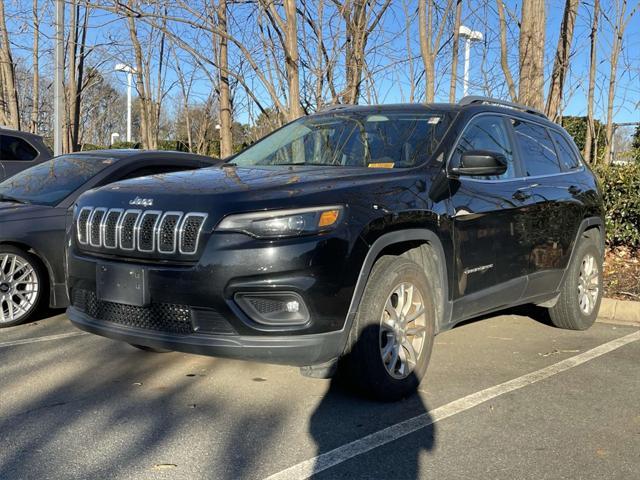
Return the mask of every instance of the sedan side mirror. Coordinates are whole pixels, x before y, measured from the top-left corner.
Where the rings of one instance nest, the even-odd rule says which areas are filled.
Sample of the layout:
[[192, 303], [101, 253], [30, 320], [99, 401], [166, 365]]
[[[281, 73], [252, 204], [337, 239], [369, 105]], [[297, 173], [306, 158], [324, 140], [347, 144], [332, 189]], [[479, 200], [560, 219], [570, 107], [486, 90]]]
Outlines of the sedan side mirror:
[[495, 152], [479, 150], [468, 151], [462, 154], [458, 166], [452, 166], [450, 170], [452, 174], [463, 176], [495, 176], [504, 174], [508, 167], [506, 159], [504, 155]]

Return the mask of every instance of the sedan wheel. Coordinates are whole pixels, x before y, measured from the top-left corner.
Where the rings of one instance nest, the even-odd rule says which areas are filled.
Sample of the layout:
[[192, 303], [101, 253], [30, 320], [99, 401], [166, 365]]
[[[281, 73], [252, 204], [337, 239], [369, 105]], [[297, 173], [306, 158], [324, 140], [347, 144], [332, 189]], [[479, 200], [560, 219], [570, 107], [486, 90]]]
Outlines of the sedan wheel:
[[37, 267], [28, 260], [26, 255], [5, 251], [0, 253], [0, 327], [12, 326], [22, 322], [31, 314], [36, 307], [40, 297], [41, 287]]

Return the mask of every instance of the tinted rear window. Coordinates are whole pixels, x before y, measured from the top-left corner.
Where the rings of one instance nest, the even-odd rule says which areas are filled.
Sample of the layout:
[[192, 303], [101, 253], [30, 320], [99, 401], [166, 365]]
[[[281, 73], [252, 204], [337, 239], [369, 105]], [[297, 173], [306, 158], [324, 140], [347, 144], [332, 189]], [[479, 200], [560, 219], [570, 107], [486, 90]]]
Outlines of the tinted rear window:
[[535, 176], [553, 174], [561, 172], [554, 145], [545, 128], [536, 124], [516, 119], [512, 119], [512, 123], [519, 146], [527, 176]]
[[0, 160], [13, 161], [31, 161], [39, 154], [28, 142], [21, 138], [9, 135], [0, 135]]
[[574, 150], [570, 145], [568, 141], [564, 136], [559, 133], [555, 131], [551, 130], [551, 135], [556, 143], [557, 149], [561, 164], [565, 170], [569, 170], [573, 169], [578, 168], [580, 164], [577, 156]]

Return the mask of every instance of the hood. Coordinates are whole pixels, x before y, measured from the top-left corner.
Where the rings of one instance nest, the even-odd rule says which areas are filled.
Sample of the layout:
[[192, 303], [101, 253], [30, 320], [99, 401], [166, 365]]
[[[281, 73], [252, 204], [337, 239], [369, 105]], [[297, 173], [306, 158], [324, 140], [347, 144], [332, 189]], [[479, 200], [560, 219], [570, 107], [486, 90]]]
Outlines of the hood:
[[0, 201], [0, 222], [16, 220], [34, 219], [43, 217], [44, 216], [49, 216], [53, 208], [53, 207], [43, 205], [25, 204], [8, 201]]
[[210, 168], [145, 177], [119, 182], [85, 193], [78, 201], [79, 206], [103, 206], [113, 208], [143, 208], [163, 210], [200, 211], [207, 212], [232, 209], [236, 211], [277, 208], [284, 203], [290, 206], [293, 198], [299, 206], [311, 202], [322, 202], [323, 194], [330, 190], [338, 196], [341, 190], [375, 184], [381, 184], [392, 175], [395, 179], [403, 175], [400, 170], [374, 169], [355, 167], [264, 167], [242, 168], [236, 167]]

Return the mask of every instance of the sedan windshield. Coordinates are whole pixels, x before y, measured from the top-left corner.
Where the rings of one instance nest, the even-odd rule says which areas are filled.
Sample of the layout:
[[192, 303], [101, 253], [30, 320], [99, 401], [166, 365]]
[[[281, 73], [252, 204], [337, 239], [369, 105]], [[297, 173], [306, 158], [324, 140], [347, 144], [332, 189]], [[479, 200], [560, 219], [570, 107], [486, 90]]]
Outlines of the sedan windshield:
[[115, 159], [86, 155], [63, 155], [25, 170], [0, 183], [0, 202], [4, 199], [21, 203], [29, 203], [53, 206], [57, 204], [100, 172], [114, 163]]
[[237, 166], [313, 165], [382, 168], [408, 168], [426, 162], [435, 149], [446, 129], [446, 114], [429, 111], [414, 113], [388, 112], [371, 114], [353, 113], [333, 113], [302, 118], [285, 126], [242, 152], [230, 160]]

